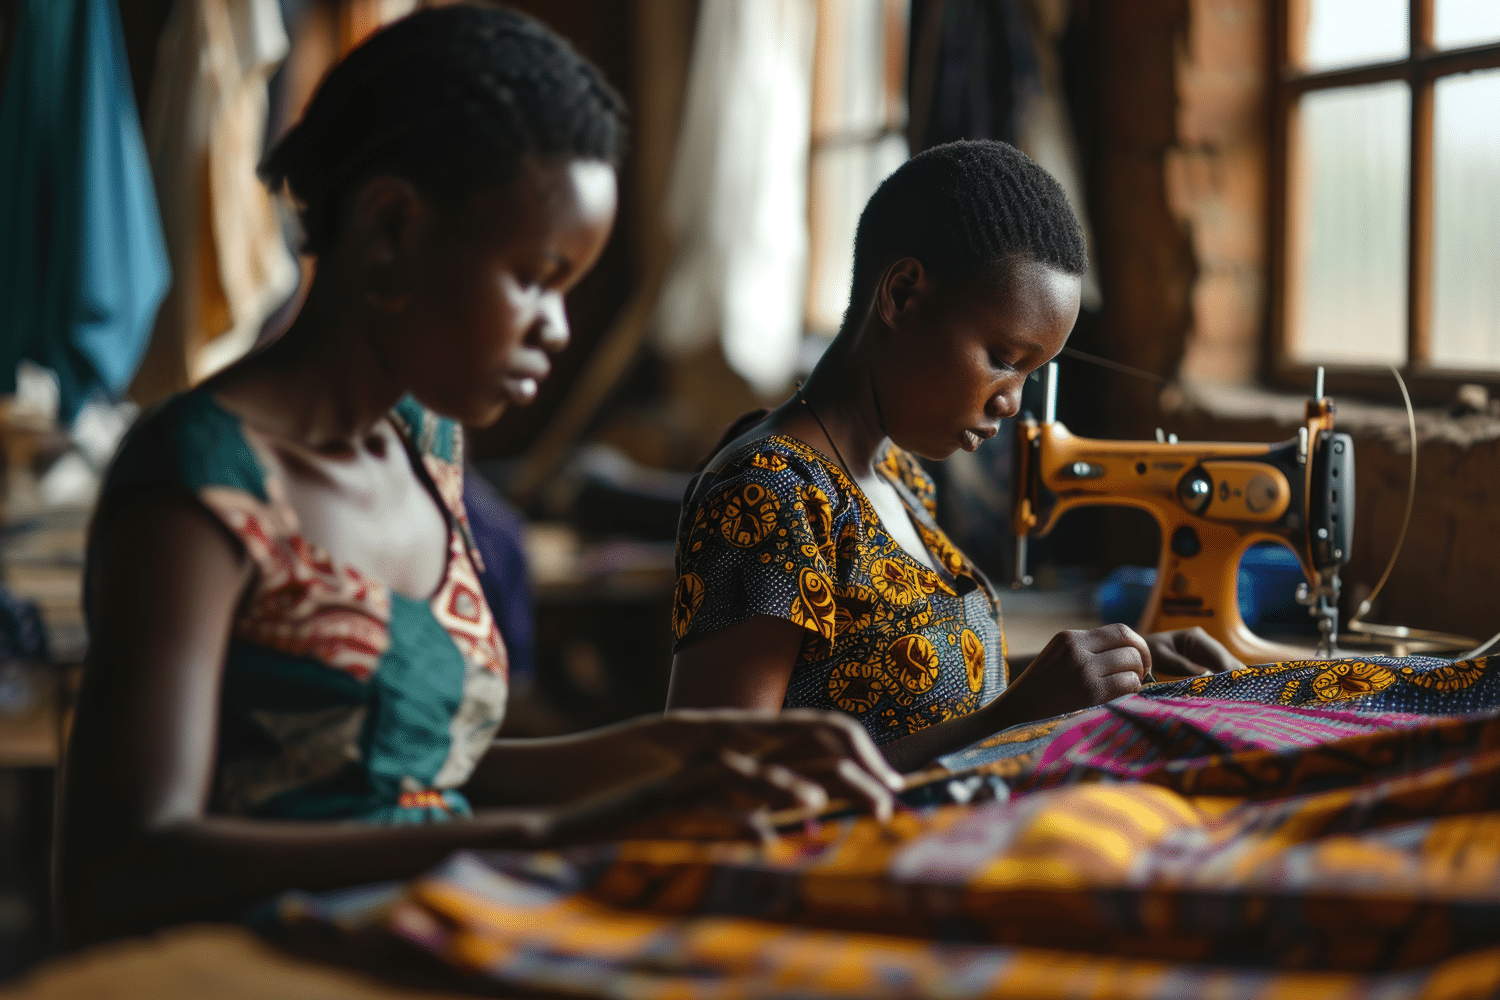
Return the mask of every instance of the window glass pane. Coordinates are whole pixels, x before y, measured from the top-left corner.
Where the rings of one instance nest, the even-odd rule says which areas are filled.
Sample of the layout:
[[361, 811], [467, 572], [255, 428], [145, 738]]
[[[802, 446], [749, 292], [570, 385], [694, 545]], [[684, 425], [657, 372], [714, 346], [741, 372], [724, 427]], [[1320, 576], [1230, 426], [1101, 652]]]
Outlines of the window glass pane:
[[1291, 232], [1296, 263], [1290, 290], [1290, 342], [1292, 356], [1310, 361], [1401, 362], [1406, 358], [1406, 281], [1410, 95], [1404, 81], [1307, 93], [1300, 101], [1296, 139], [1298, 155], [1291, 174]]
[[1500, 40], [1500, 3], [1495, 0], [1437, 0], [1434, 18], [1434, 40], [1437, 47], [1446, 48], [1478, 44]]
[[1404, 58], [1409, 48], [1409, 19], [1408, 0], [1311, 0], [1302, 61], [1307, 69], [1321, 69]]
[[1433, 364], [1455, 367], [1477, 366], [1500, 367], [1500, 69], [1440, 78], [1435, 90], [1434, 297], [1432, 348]]
[[810, 250], [806, 325], [812, 332], [837, 333], [848, 305], [853, 271], [854, 238], [860, 213], [878, 185], [908, 158], [908, 148], [904, 135], [888, 135], [879, 140], [815, 151], [810, 164], [809, 222]]

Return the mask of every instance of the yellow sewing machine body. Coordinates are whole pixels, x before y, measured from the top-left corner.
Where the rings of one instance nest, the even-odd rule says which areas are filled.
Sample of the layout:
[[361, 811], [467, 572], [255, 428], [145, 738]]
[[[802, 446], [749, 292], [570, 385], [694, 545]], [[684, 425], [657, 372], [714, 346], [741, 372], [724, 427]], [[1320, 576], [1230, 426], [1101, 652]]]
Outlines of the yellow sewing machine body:
[[1245, 663], [1311, 657], [1312, 650], [1269, 642], [1253, 634], [1238, 610], [1238, 568], [1247, 547], [1262, 541], [1280, 542], [1296, 552], [1323, 615], [1336, 603], [1337, 570], [1347, 559], [1352, 528], [1353, 454], [1349, 436], [1332, 432], [1333, 405], [1327, 398], [1310, 401], [1306, 423], [1296, 438], [1279, 444], [1157, 441], [1115, 441], [1078, 438], [1055, 420], [1017, 419], [1015, 428], [1012, 515], [1024, 575], [1024, 539], [1049, 533], [1066, 512], [1085, 506], [1111, 505], [1138, 508], [1154, 516], [1162, 534], [1157, 579], [1137, 629], [1144, 632], [1201, 626]]

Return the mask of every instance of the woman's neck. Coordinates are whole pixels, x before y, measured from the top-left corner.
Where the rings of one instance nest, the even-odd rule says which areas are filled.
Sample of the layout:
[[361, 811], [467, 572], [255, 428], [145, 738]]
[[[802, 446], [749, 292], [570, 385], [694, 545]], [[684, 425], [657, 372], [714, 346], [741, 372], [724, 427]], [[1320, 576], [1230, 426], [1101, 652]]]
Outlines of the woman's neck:
[[364, 303], [350, 305], [334, 280], [316, 276], [305, 303], [288, 330], [268, 347], [213, 380], [208, 387], [253, 423], [274, 434], [322, 452], [338, 453], [364, 439], [405, 393], [404, 384], [385, 362], [380, 347], [383, 338], [392, 334], [390, 317]]
[[884, 451], [887, 437], [871, 372], [859, 346], [864, 338], [862, 329], [851, 336], [846, 332], [837, 337], [801, 388], [801, 398], [829, 437], [840, 457], [850, 466], [847, 471], [858, 479], [872, 475], [875, 461]]

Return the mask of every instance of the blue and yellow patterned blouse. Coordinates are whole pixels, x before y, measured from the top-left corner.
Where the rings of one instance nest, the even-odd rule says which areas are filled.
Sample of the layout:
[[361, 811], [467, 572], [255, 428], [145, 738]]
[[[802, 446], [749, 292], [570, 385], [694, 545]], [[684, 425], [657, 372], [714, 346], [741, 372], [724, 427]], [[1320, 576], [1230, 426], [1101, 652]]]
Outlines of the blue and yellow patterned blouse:
[[724, 452], [688, 489], [677, 538], [677, 580], [672, 623], [677, 642], [734, 625], [760, 614], [787, 619], [807, 630], [783, 706], [842, 710], [859, 717], [878, 745], [884, 745], [937, 722], [971, 712], [1003, 691], [1007, 678], [998, 604], [981, 577], [933, 520], [934, 486], [911, 455], [891, 447], [878, 466], [906, 497], [913, 521], [940, 571], [915, 560], [886, 531], [866, 497], [831, 460], [798, 439], [776, 434]]
[[336, 559], [303, 535], [275, 470], [276, 443], [219, 405], [211, 394], [200, 389], [177, 396], [140, 420], [127, 437], [106, 479], [100, 510], [115, 509], [132, 491], [174, 492], [194, 498], [238, 540], [257, 571], [233, 627], [224, 667], [216, 770], [211, 809], [214, 813], [283, 818], [426, 822], [470, 813], [460, 788], [488, 748], [504, 716], [508, 685], [507, 655], [479, 582], [462, 499], [462, 429], [406, 398], [390, 415], [421, 477], [448, 521], [448, 561], [441, 583], [427, 601], [406, 597], [357, 567]]

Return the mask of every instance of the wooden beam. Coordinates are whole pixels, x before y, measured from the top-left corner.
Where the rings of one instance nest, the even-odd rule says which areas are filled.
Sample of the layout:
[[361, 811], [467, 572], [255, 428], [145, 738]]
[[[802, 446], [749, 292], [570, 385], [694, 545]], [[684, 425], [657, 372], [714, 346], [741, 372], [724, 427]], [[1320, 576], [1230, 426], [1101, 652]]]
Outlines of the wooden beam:
[[635, 0], [631, 13], [633, 59], [637, 97], [634, 119], [636, 141], [635, 200], [641, 214], [636, 248], [640, 277], [633, 294], [602, 336], [560, 406], [525, 455], [521, 469], [508, 493], [523, 508], [534, 504], [639, 354], [647, 336], [671, 252], [670, 239], [662, 225], [662, 212], [685, 94], [697, 12], [697, 0]]
[[1410, 78], [1416, 68], [1430, 78], [1500, 66], [1500, 42], [1439, 51], [1420, 50], [1412, 57], [1372, 64], [1303, 73], [1293, 65], [1283, 64], [1280, 73], [1280, 85], [1296, 95], [1312, 90], [1352, 86]]
[[1433, 245], [1433, 77], [1424, 71], [1428, 64], [1425, 57], [1432, 51], [1433, 23], [1433, 0], [1412, 0], [1410, 11], [1410, 50], [1412, 54], [1409, 177], [1407, 313], [1408, 339], [1407, 368], [1423, 368], [1431, 359], [1431, 309]]

